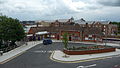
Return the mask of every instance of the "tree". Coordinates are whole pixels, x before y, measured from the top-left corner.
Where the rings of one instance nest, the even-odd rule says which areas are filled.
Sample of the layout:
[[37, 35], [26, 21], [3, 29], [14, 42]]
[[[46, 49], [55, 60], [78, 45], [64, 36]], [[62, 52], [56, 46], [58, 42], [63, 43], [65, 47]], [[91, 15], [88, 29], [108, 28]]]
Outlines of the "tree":
[[65, 47], [67, 50], [68, 42], [68, 36], [67, 38], [68, 34], [69, 33], [65, 33], [64, 32], [62, 41], [64, 45], [64, 49]]
[[11, 44], [14, 45], [15, 45], [15, 42], [18, 41], [19, 41], [25, 37], [25, 33], [23, 28], [21, 24], [20, 24], [18, 19], [14, 19], [6, 16], [0, 16], [0, 39], [5, 42], [7, 42], [7, 43], [11, 41]]
[[[61, 36], [63, 37], [62, 41], [64, 45], [64, 48], [67, 49], [68, 45], [68, 33], [65, 33]], [[66, 53], [63, 57], [66, 58], [70, 57], [69, 56], [68, 57]]]
[[120, 35], [120, 22], [111, 22], [111, 24], [114, 24], [118, 26], [118, 32]]

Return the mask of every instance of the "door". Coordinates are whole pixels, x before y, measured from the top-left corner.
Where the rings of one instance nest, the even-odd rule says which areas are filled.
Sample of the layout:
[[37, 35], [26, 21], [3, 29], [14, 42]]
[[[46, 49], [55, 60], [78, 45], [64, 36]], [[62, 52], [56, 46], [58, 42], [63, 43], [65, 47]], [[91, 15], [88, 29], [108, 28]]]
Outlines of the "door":
[[71, 36], [69, 36], [69, 41], [71, 41]]

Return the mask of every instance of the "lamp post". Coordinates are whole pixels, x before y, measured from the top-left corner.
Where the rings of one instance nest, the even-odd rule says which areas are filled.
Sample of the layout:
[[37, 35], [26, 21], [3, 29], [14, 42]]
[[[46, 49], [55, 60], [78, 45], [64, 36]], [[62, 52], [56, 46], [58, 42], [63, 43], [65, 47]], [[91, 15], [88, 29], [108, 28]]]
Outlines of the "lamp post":
[[106, 47], [107, 37], [106, 32], [105, 34], [105, 39], [106, 37], [105, 41], [105, 45]]

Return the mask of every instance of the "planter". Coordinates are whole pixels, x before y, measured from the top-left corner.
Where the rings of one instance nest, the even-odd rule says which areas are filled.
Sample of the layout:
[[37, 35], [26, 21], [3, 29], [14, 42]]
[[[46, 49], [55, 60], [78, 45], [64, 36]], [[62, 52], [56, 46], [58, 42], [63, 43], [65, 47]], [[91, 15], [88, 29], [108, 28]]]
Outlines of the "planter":
[[113, 52], [117, 49], [115, 48], [103, 48], [105, 49], [92, 50], [80, 50], [82, 51], [78, 50], [70, 50], [64, 49], [63, 52], [69, 55], [80, 55], [91, 54], [104, 53], [109, 52]]

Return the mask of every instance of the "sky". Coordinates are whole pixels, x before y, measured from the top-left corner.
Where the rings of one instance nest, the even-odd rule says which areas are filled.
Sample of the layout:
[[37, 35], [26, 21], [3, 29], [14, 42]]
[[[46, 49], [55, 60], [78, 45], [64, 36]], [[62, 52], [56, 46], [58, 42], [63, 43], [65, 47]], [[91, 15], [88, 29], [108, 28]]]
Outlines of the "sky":
[[28, 21], [29, 20], [50, 20], [63, 19], [67, 19], [73, 17], [75, 18], [73, 19], [79, 19], [84, 18], [85, 20], [92, 21], [99, 21], [103, 20], [108, 21], [120, 21], [120, 0], [0, 0], [0, 13], [3, 13], [1, 14], [6, 15], [10, 17], [16, 18], [22, 21], [24, 20]]

